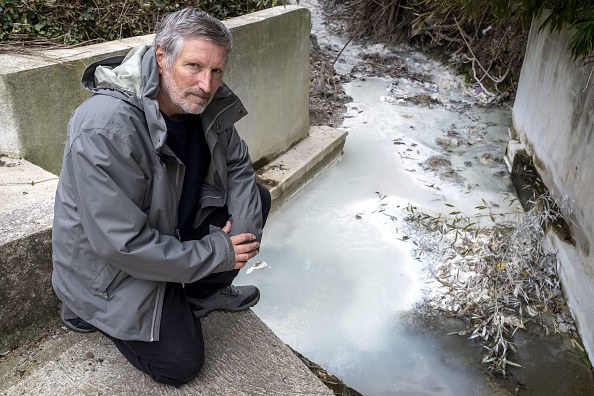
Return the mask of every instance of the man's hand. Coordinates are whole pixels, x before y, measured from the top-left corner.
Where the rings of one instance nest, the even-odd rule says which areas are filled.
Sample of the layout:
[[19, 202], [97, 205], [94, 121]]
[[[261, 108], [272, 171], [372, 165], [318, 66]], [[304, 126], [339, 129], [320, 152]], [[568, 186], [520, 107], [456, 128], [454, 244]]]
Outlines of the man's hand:
[[[229, 236], [234, 247], [235, 255], [235, 264], [234, 269], [241, 269], [246, 265], [247, 261], [258, 254], [259, 244], [255, 239], [256, 239], [255, 235], [248, 233], [244, 233], [233, 236]], [[221, 230], [228, 234], [231, 229], [231, 222], [227, 221], [226, 225]]]

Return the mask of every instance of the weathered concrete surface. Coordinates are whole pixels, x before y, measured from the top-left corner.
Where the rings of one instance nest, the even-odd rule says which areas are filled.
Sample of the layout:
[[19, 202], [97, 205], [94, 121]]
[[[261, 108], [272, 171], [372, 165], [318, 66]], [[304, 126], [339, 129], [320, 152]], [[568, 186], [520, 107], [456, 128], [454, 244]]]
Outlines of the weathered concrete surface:
[[[53, 196], [58, 182], [58, 177], [27, 161], [0, 156], [0, 211], [4, 212], [46, 199]], [[8, 235], [4, 232], [10, 232], [10, 229], [6, 229], [6, 224], [0, 222], [0, 243]]]
[[259, 181], [265, 184], [270, 190], [273, 201], [272, 210], [278, 208], [304, 185], [300, 180], [308, 181], [334, 162], [341, 156], [347, 135], [346, 131], [324, 126], [310, 127], [310, 135], [279, 158], [258, 170]]
[[0, 157], [3, 164], [0, 168], [0, 286], [0, 352], [18, 346], [22, 341], [37, 337], [57, 325], [58, 321], [55, 313], [57, 300], [51, 288], [50, 276], [51, 272], [51, 229], [53, 210], [53, 199], [58, 177], [26, 161]]
[[579, 330], [589, 355], [594, 357], [594, 265], [594, 202], [591, 198], [594, 194], [594, 97], [591, 65], [583, 65], [571, 59], [567, 49], [572, 31], [552, 32], [547, 29], [539, 32], [540, 20], [535, 20], [531, 29], [513, 111], [511, 139], [507, 154], [511, 156], [520, 149], [524, 149], [533, 159], [536, 167], [549, 190], [560, 200], [567, 204], [565, 214], [576, 242], [575, 246], [562, 242], [554, 235], [550, 235], [551, 246], [556, 250], [561, 261], [560, 274], [565, 293], [578, 324]]
[[212, 313], [202, 320], [206, 350], [205, 364], [197, 379], [177, 389], [169, 386], [158, 384], [129, 364], [110, 341], [97, 332], [90, 335], [68, 334], [47, 339], [35, 347], [21, 351], [24, 355], [14, 354], [0, 361], [0, 396], [21, 395], [230, 395], [333, 395], [331, 391], [322, 384], [272, 331], [251, 311], [240, 313]]
[[256, 169], [276, 158], [309, 134], [309, 88], [310, 12], [306, 8], [294, 6], [281, 6], [224, 21], [233, 33], [234, 49], [224, 79], [240, 97], [250, 113], [237, 124], [237, 128], [250, 147], [250, 154]]
[[[308, 134], [309, 41], [310, 15], [306, 8], [295, 6], [281, 6], [225, 21], [234, 35], [234, 48], [224, 80], [241, 98], [250, 114], [237, 125], [249, 145], [253, 162], [262, 165], [283, 153]], [[93, 62], [106, 57], [125, 53], [137, 45], [151, 43], [154, 36], [149, 35], [71, 49], [45, 51], [38, 56], [0, 53], [0, 153], [16, 158], [23, 158], [55, 174], [60, 173], [66, 126], [72, 111], [88, 96], [79, 83], [84, 67]]]
[[[0, 286], [0, 352], [13, 348], [46, 332], [57, 324], [56, 306], [58, 302], [51, 287], [51, 229], [53, 217], [53, 206], [57, 177], [23, 160], [5, 159], [7, 163], [19, 163], [14, 167], [0, 166], [1, 199], [0, 204]], [[278, 159], [280, 172], [271, 177], [278, 183], [272, 190], [274, 208], [279, 206], [283, 199], [294, 193], [310, 179], [339, 157], [345, 142], [346, 132], [326, 127], [312, 127], [310, 135]]]

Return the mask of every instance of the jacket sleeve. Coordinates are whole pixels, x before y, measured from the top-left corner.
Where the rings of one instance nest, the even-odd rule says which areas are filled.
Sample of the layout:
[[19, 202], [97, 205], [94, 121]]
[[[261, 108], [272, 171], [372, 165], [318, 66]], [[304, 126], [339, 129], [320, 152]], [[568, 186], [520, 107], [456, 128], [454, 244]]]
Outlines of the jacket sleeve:
[[227, 173], [228, 200], [227, 204], [232, 224], [230, 235], [235, 235], [246, 232], [253, 233], [258, 241], [261, 241], [263, 224], [261, 201], [257, 186], [255, 180], [255, 173], [252, 166], [247, 144], [240, 137], [235, 128], [231, 127], [227, 133], [228, 144]]
[[[229, 238], [223, 231], [219, 230], [200, 240], [181, 242], [173, 236], [163, 234], [149, 225], [144, 201], [148, 185], [146, 172], [141, 169], [135, 158], [140, 155], [117, 129], [96, 128], [80, 132], [71, 142], [69, 150], [72, 184], [78, 195], [78, 210], [85, 235], [96, 254], [135, 278], [155, 281], [182, 282], [189, 283], [202, 278], [212, 272], [233, 270], [234, 262], [233, 247]], [[164, 170], [158, 169], [151, 172], [159, 172]]]

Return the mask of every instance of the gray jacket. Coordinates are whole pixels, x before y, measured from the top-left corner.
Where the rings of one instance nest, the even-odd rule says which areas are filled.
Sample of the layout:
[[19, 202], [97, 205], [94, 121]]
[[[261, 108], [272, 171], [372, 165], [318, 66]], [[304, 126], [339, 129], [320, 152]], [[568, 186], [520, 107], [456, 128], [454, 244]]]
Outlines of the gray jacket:
[[[59, 298], [80, 317], [111, 336], [126, 340], [158, 341], [165, 282], [190, 283], [211, 273], [232, 270], [235, 262], [233, 247], [228, 235], [218, 228], [211, 227], [211, 233], [200, 240], [182, 242], [177, 239], [177, 209], [186, 168], [165, 144], [167, 130], [156, 100], [159, 78], [153, 47], [140, 46], [124, 57], [114, 57], [89, 65], [83, 76], [83, 86], [94, 94], [73, 113], [69, 122], [62, 170], [56, 194], [53, 230], [53, 286]], [[260, 241], [262, 229], [261, 204], [247, 146], [235, 130], [234, 123], [246, 114], [245, 108], [227, 86], [221, 84], [212, 101], [202, 114], [202, 125], [211, 154], [211, 163], [203, 186], [195, 225], [199, 224], [215, 207], [227, 206], [232, 219], [231, 235], [247, 232], [254, 233]]]

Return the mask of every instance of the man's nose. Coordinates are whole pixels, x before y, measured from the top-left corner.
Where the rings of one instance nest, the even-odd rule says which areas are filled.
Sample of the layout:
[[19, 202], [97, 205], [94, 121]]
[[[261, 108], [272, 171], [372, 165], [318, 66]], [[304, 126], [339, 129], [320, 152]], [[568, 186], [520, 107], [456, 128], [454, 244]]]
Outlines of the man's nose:
[[212, 74], [211, 71], [203, 70], [198, 76], [198, 87], [202, 90], [207, 93], [210, 93], [212, 84], [211, 81]]

